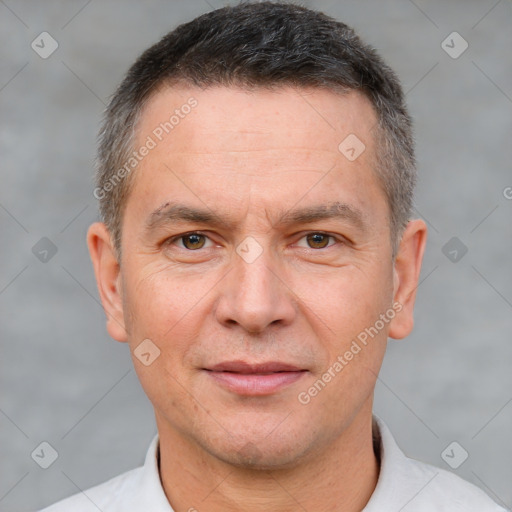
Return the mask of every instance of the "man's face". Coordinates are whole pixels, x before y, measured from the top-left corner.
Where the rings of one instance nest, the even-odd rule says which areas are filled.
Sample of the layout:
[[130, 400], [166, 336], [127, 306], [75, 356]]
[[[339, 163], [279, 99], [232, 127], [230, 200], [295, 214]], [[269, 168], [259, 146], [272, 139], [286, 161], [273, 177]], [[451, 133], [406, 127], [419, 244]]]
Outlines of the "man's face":
[[[372, 169], [375, 153], [373, 131], [377, 118], [367, 99], [358, 94], [339, 95], [321, 90], [245, 91], [222, 87], [206, 89], [163, 89], [150, 100], [137, 127], [137, 149], [150, 137], [157, 143], [139, 163], [123, 219], [120, 283], [124, 324], [132, 353], [147, 338], [159, 348], [161, 354], [147, 367], [134, 355], [133, 362], [144, 389], [154, 406], [159, 427], [227, 462], [282, 468], [327, 446], [342, 433], [361, 410], [371, 408], [372, 394], [385, 349], [390, 319], [357, 351], [352, 342], [393, 306], [395, 288], [387, 200]], [[161, 141], [153, 134], [192, 96], [198, 102]], [[293, 215], [299, 210], [313, 210], [336, 204], [341, 205], [330, 219]], [[184, 212], [175, 205], [204, 211], [219, 222], [209, 222], [206, 217], [186, 220], [170, 214]], [[337, 147], [352, 133], [367, 147], [354, 161], [352, 147]], [[307, 392], [330, 369], [331, 380]], [[214, 372], [216, 364], [243, 362], [250, 366], [225, 366]], [[277, 363], [274, 367], [254, 368], [263, 363]], [[333, 367], [340, 355], [346, 365]], [[353, 358], [344, 357], [352, 349]]]

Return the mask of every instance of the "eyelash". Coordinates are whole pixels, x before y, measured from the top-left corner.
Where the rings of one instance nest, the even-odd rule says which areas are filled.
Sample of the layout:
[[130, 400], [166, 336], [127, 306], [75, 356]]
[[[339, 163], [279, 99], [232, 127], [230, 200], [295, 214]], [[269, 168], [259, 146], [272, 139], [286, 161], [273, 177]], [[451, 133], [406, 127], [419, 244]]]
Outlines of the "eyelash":
[[[178, 235], [177, 235], [166, 240], [164, 242], [165, 245], [172, 245], [175, 241], [186, 238], [188, 236], [195, 235], [199, 235], [203, 236], [211, 241], [209, 237], [204, 232], [198, 231], [193, 231]], [[342, 240], [328, 233], [320, 231], [312, 231], [304, 234], [299, 240], [301, 240], [311, 235], [319, 234], [325, 236], [334, 240], [339, 244], [343, 244]], [[322, 248], [314, 248], [308, 247], [307, 249], [317, 252], [323, 250], [327, 249], [332, 246], [337, 244], [332, 244]], [[204, 248], [193, 250], [187, 249], [186, 247], [181, 247], [179, 248], [191, 253], [196, 252]]]

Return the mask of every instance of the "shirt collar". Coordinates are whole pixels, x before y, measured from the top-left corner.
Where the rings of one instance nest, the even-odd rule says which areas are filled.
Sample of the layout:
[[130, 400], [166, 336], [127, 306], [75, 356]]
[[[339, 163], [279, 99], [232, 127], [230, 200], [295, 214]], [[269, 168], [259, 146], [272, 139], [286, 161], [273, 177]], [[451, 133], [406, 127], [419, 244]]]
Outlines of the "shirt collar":
[[159, 459], [160, 455], [159, 448], [159, 437], [157, 433], [153, 438], [148, 449], [143, 469], [140, 475], [140, 482], [135, 485], [140, 491], [136, 495], [131, 503], [133, 510], [151, 510], [151, 512], [174, 512], [164, 492], [159, 472]]
[[435, 467], [419, 463], [415, 460], [407, 457], [398, 446], [386, 424], [374, 414], [372, 428], [375, 452], [380, 459], [380, 470], [377, 485], [363, 512], [380, 512], [384, 510], [402, 510], [407, 504], [415, 499], [421, 492], [441, 471]]
[[[418, 485], [437, 475], [433, 470], [431, 474], [425, 474], [417, 475], [417, 468], [413, 461], [405, 456], [396, 443], [391, 433], [383, 421], [374, 414], [372, 422], [372, 428], [374, 449], [380, 464], [380, 470], [377, 485], [363, 512], [380, 512], [384, 510], [390, 510], [405, 499], [404, 490], [400, 482], [412, 481], [416, 475]], [[143, 470], [140, 475], [140, 481], [137, 486], [141, 492], [137, 493], [132, 502], [134, 510], [144, 509], [150, 506], [151, 512], [174, 512], [164, 492], [159, 472], [159, 437], [156, 433], [150, 444], [145, 460]]]

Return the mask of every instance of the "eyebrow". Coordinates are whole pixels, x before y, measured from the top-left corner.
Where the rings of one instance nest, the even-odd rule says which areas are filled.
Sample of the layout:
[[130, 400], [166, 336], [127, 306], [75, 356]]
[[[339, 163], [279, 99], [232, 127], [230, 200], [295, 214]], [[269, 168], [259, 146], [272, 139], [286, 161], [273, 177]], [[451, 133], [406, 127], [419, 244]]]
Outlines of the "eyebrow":
[[[281, 227], [299, 224], [307, 224], [322, 220], [334, 219], [350, 223], [362, 231], [366, 231], [367, 225], [362, 211], [346, 203], [336, 201], [330, 203], [299, 208], [282, 212], [272, 227]], [[210, 225], [214, 227], [221, 227], [231, 230], [235, 230], [236, 224], [232, 219], [222, 216], [208, 209], [197, 208], [174, 202], [167, 202], [150, 214], [145, 223], [145, 231], [149, 232], [168, 224], [173, 223], [186, 222]]]
[[282, 215], [276, 225], [304, 224], [311, 223], [321, 220], [335, 219], [336, 220], [347, 221], [363, 231], [366, 230], [366, 225], [365, 218], [362, 211], [346, 203], [337, 201], [321, 205], [316, 205], [288, 211]]

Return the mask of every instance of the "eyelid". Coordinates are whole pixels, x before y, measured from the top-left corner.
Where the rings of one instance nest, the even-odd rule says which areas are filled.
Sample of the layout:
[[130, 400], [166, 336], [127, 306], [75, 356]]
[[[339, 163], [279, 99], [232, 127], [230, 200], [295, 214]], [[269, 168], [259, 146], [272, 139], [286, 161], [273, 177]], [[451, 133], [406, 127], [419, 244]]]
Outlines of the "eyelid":
[[299, 241], [305, 238], [310, 235], [318, 234], [334, 239], [336, 243], [334, 243], [322, 248], [302, 247], [300, 248], [306, 249], [312, 251], [319, 252], [327, 249], [334, 246], [334, 245], [341, 244], [345, 243], [344, 239], [336, 235], [332, 234], [328, 232], [321, 231], [317, 231], [313, 230], [314, 231], [308, 231], [303, 233], [298, 240]]
[[[165, 245], [170, 245], [179, 240], [191, 235], [195, 234], [204, 236], [208, 240], [213, 243], [214, 243], [212, 239], [205, 232], [198, 230], [194, 230], [176, 235], [166, 239], [163, 243]], [[201, 249], [205, 249], [205, 246], [195, 251], [188, 249], [185, 247], [179, 247], [179, 248], [189, 252], [196, 252]], [[206, 247], [207, 249], [211, 247]]]

